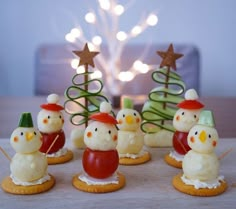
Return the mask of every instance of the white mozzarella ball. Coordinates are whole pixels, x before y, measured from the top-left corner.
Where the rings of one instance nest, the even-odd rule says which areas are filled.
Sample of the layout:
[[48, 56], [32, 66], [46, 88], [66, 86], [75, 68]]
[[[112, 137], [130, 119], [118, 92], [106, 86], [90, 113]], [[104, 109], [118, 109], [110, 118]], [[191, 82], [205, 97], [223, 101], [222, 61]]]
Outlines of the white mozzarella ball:
[[19, 127], [15, 129], [11, 135], [10, 142], [10, 143], [14, 150], [18, 153], [31, 153], [37, 151], [38, 151], [42, 144], [41, 137], [42, 137], [39, 131], [34, 128], [29, 128]]
[[173, 124], [174, 128], [178, 131], [184, 132], [188, 132], [198, 121], [201, 110], [192, 110], [179, 108], [176, 112], [173, 119]]
[[218, 134], [215, 128], [198, 124], [199, 125], [195, 125], [189, 132], [188, 137], [188, 143], [191, 148], [196, 151], [200, 153], [213, 153], [217, 145], [219, 137], [218, 138]]
[[85, 130], [84, 138], [84, 142], [88, 148], [95, 150], [101, 150], [103, 151], [116, 149], [117, 141], [117, 130], [115, 126], [111, 124], [104, 123], [97, 121], [93, 121], [95, 122], [90, 123], [86, 129]]
[[141, 121], [141, 117], [137, 110], [130, 109], [121, 109], [118, 113], [116, 118], [118, 122], [117, 128], [118, 126], [119, 130], [126, 131], [138, 131], [140, 127]]
[[43, 132], [44, 133], [52, 133], [60, 131], [62, 129], [64, 122], [64, 117], [62, 113], [58, 111], [51, 111], [43, 109], [38, 113], [37, 119], [37, 123], [39, 131]]

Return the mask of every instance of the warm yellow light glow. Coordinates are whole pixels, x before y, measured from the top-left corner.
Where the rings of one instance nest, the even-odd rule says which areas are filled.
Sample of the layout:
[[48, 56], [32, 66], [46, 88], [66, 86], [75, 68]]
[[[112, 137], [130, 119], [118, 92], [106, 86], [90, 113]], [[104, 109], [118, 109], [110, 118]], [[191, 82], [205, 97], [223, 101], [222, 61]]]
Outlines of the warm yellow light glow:
[[118, 76], [119, 80], [125, 82], [131, 81], [134, 77], [134, 74], [131, 72], [127, 71], [125, 72], [120, 72]]
[[154, 14], [150, 14], [147, 19], [146, 22], [147, 24], [151, 26], [155, 26], [156, 25], [158, 21], [158, 17]]
[[91, 79], [101, 78], [102, 76], [102, 75], [101, 71], [97, 70], [96, 70], [90, 75]]
[[133, 64], [133, 68], [136, 70], [140, 70], [141, 69], [143, 64], [142, 61], [138, 60], [136, 60]]
[[81, 33], [81, 31], [77, 28], [73, 28], [70, 33], [71, 33], [72, 37], [73, 35], [75, 39], [76, 38], [80, 37]]
[[99, 36], [94, 36], [92, 39], [93, 44], [96, 45], [100, 45], [102, 42], [102, 38]]
[[110, 6], [110, 1], [108, 0], [99, 0], [99, 2], [101, 9], [105, 10], [109, 10], [111, 5]]
[[78, 66], [76, 70], [77, 74], [84, 73], [85, 71], [85, 70], [84, 66], [79, 66], [79, 68]]
[[121, 16], [119, 15], [123, 14], [124, 10], [124, 7], [121, 5], [119, 4], [115, 6], [114, 11], [116, 15]]
[[75, 42], [75, 37], [70, 33], [69, 33], [65, 35], [65, 38], [67, 41], [72, 43]]
[[138, 60], [136, 60], [133, 64], [133, 68], [137, 71], [139, 71], [141, 73], [147, 73], [149, 70], [149, 66], [148, 65], [143, 63], [142, 61]]
[[147, 64], [143, 64], [139, 71], [144, 74], [148, 72], [149, 70], [149, 66]]
[[89, 23], [95, 23], [96, 19], [96, 17], [94, 13], [90, 12], [85, 15], [85, 20]]
[[71, 62], [71, 66], [73, 69], [77, 69], [79, 64], [79, 60], [77, 59], [72, 59]]
[[86, 43], [88, 44], [89, 51], [95, 51], [96, 49], [96, 48], [93, 43], [90, 42]]
[[116, 38], [120, 41], [122, 41], [126, 40], [127, 36], [127, 34], [125, 32], [121, 31], [116, 34]]
[[131, 31], [132, 35], [136, 36], [142, 32], [142, 27], [138, 25], [134, 27], [133, 27]]

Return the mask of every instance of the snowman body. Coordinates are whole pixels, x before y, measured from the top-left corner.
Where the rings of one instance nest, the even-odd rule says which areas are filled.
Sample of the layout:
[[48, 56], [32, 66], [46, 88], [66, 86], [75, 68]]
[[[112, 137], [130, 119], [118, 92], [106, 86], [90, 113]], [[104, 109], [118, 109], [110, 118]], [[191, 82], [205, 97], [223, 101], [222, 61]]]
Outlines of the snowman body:
[[87, 147], [84, 152], [82, 162], [84, 170], [89, 176], [95, 178], [100, 179], [104, 179], [109, 177], [113, 175], [117, 169], [119, 164], [119, 158], [118, 153], [116, 149], [117, 141], [117, 131], [115, 125], [101, 122], [99, 121], [95, 121], [87, 125], [89, 126], [85, 129], [84, 140]]
[[34, 181], [39, 179], [43, 177], [45, 174], [47, 170], [47, 160], [45, 156], [41, 152], [37, 151], [29, 154], [16, 153], [12, 159], [10, 166], [10, 168], [12, 175], [21, 181], [26, 182]]
[[41, 134], [36, 129], [32, 128], [27, 128], [19, 127], [13, 131], [10, 141], [13, 148], [15, 149], [16, 153], [11, 161], [10, 168], [12, 174], [17, 180], [25, 182], [29, 182], [37, 180], [43, 177], [47, 172], [47, 160], [45, 155], [38, 151], [42, 143], [41, 138]]
[[132, 109], [124, 108], [119, 111], [117, 115], [118, 127], [119, 128], [118, 135], [118, 140], [117, 149], [120, 155], [121, 154], [136, 154], [140, 153], [144, 145], [144, 136], [142, 132], [140, 131], [141, 117], [139, 113], [136, 110]]
[[214, 151], [217, 145], [218, 141], [218, 136], [217, 131], [213, 127], [201, 125], [202, 124], [196, 124], [190, 131], [188, 137], [188, 142], [191, 149], [185, 156], [183, 162], [183, 169], [184, 175], [187, 179], [203, 181], [205, 182], [209, 182], [217, 179], [219, 175], [219, 161]]

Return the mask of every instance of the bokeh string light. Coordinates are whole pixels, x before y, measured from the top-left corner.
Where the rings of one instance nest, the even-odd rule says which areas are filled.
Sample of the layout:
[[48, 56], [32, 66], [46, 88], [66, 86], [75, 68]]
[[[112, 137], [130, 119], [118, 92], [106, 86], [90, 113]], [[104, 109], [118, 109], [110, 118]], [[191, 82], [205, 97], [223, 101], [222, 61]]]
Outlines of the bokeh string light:
[[[93, 28], [92, 32], [95, 33], [91, 38], [86, 37], [80, 25], [74, 28], [67, 34], [65, 36], [66, 41], [75, 44], [78, 49], [82, 48], [84, 43], [88, 43], [89, 50], [101, 51], [101, 45], [104, 44], [107, 48], [109, 54], [105, 56], [102, 52], [96, 59], [96, 63], [97, 61], [101, 67], [101, 72], [98, 68], [93, 74], [89, 76], [100, 78], [106, 78], [105, 83], [105, 89], [109, 95], [120, 95], [121, 93], [124, 82], [129, 82], [133, 80], [135, 76], [141, 73], [147, 73], [152, 67], [144, 63], [140, 60], [134, 60], [130, 69], [121, 69], [120, 67], [122, 51], [129, 40], [138, 36], [144, 32], [149, 27], [155, 26], [158, 22], [158, 18], [156, 14], [152, 13], [148, 14], [145, 18], [143, 18], [127, 32], [125, 31], [121, 31], [118, 26], [120, 16], [126, 12], [127, 6], [122, 5], [115, 0], [97, 0], [97, 10], [91, 10], [85, 14], [84, 21]], [[72, 58], [71, 63], [72, 68], [77, 69], [78, 60]], [[81, 72], [80, 68], [79, 72]]]

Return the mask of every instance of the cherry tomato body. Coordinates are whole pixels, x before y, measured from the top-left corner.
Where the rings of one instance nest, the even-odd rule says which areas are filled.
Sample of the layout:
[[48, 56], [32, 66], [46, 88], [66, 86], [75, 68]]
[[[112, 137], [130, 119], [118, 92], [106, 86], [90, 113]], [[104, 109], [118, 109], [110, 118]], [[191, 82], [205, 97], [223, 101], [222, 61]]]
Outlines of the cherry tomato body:
[[42, 137], [42, 143], [43, 141], [41, 148], [38, 150], [41, 152], [46, 153], [53, 142], [57, 136], [58, 134], [58, 137], [54, 144], [49, 151], [48, 154], [51, 154], [56, 152], [62, 148], [64, 148], [63, 147], [65, 143], [65, 135], [63, 130], [60, 131], [55, 133], [49, 133], [51, 134], [45, 133], [41, 133]]
[[84, 171], [90, 176], [95, 178], [102, 179], [109, 177], [117, 170], [119, 163], [119, 158], [117, 150], [99, 151], [101, 150], [92, 150], [88, 148], [86, 148], [83, 154], [83, 158], [82, 160]]
[[175, 131], [174, 135], [173, 136], [173, 146], [176, 152], [182, 155], [184, 155], [191, 149], [188, 144], [187, 140], [188, 132], [183, 132]]

